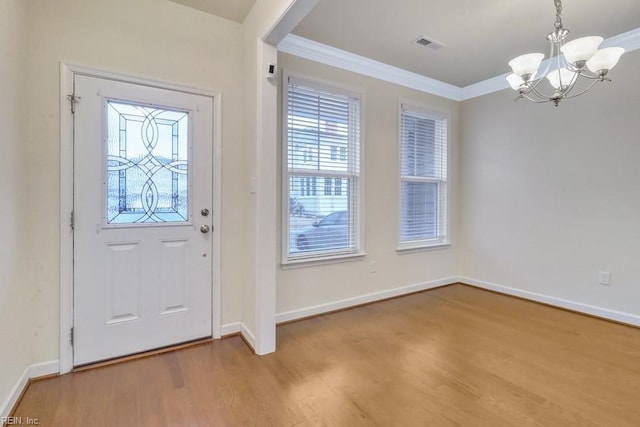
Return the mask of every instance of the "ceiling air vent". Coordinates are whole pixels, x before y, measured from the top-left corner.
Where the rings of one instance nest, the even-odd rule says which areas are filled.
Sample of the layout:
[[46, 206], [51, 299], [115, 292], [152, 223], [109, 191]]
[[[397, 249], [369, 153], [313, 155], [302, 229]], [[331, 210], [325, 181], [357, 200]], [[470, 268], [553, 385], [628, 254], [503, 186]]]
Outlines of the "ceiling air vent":
[[419, 45], [417, 46], [429, 48], [435, 50], [437, 50], [445, 46], [443, 44], [431, 39], [429, 39], [423, 36], [422, 36], [414, 40], [414, 44]]

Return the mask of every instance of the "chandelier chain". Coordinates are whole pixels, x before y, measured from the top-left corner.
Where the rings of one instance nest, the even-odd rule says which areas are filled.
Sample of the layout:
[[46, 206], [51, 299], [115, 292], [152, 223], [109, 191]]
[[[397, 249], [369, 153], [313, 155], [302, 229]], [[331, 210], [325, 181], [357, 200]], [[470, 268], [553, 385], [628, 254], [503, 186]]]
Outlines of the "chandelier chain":
[[556, 30], [563, 28], [561, 15], [562, 13], [562, 4], [561, 0], [554, 0], [554, 2], [556, 9], [556, 21], [554, 25], [554, 26]]

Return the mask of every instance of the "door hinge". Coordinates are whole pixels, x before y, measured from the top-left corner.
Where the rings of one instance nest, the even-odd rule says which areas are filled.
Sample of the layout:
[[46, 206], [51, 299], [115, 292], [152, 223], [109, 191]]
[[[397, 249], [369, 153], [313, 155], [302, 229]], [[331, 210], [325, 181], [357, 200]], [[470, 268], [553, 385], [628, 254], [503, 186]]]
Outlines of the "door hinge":
[[71, 95], [67, 95], [67, 99], [68, 99], [70, 103], [71, 113], [74, 114], [75, 112], [75, 108], [76, 104], [80, 102], [81, 97], [74, 94], [69, 94]]
[[72, 211], [70, 215], [70, 226], [73, 231], [74, 229], [74, 211]]
[[70, 330], [69, 341], [71, 346], [74, 346], [74, 328], [73, 326]]

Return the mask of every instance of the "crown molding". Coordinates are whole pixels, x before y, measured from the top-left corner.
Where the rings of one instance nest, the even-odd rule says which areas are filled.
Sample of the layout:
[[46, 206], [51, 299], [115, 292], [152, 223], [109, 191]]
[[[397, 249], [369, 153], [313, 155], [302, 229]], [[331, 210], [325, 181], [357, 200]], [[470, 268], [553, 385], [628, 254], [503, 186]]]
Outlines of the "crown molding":
[[282, 52], [339, 68], [385, 81], [457, 101], [462, 101], [462, 88], [405, 70], [317, 42], [290, 33], [278, 44], [277, 49]]
[[505, 73], [465, 87], [461, 89], [462, 93], [462, 97], [461, 101], [471, 99], [509, 88], [506, 77], [509, 73]]
[[[509, 88], [505, 79], [508, 73], [496, 76], [461, 88], [447, 83], [380, 62], [289, 33], [277, 46], [278, 51], [293, 55], [385, 81], [456, 101], [462, 101], [471, 99]], [[636, 50], [640, 49], [640, 28], [632, 30], [609, 38], [603, 42], [602, 47], [618, 46], [624, 48], [627, 53]], [[548, 58], [542, 66], [546, 66], [549, 60]]]

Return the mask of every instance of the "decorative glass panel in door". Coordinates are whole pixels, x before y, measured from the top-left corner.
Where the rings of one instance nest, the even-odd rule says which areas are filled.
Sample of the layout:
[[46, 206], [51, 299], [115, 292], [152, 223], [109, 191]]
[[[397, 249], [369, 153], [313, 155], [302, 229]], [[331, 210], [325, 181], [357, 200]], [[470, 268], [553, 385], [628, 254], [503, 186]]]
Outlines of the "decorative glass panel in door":
[[183, 223], [189, 221], [189, 116], [188, 112], [108, 100], [106, 104], [107, 114], [107, 135], [106, 224], [114, 226], [123, 224], [162, 223]]

